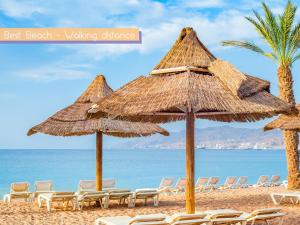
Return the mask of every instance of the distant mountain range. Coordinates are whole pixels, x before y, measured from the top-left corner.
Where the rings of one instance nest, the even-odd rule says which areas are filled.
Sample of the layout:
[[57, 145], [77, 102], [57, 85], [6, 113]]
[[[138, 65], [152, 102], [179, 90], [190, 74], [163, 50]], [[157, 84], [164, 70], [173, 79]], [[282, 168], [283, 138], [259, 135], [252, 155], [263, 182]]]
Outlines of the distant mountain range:
[[[280, 149], [284, 148], [283, 138], [282, 140], [281, 132], [277, 130], [272, 131], [264, 132], [260, 129], [242, 128], [237, 128], [229, 126], [222, 126], [220, 127], [213, 127], [198, 129], [195, 130], [195, 144], [196, 148], [211, 149]], [[138, 138], [124, 143], [119, 143], [112, 147], [121, 149], [125, 147], [132, 149], [185, 149], [185, 131], [183, 130], [178, 132], [170, 132], [170, 136], [166, 137], [161, 135], [155, 135], [150, 137], [144, 138]]]

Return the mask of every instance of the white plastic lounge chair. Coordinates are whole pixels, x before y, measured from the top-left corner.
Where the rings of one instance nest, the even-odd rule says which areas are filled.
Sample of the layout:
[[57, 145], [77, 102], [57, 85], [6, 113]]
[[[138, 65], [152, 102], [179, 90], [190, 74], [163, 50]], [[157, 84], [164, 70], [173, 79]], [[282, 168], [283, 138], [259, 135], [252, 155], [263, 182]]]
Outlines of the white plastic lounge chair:
[[32, 199], [32, 194], [29, 190], [30, 184], [27, 182], [15, 182], [17, 183], [12, 183], [10, 189], [10, 193], [5, 195], [4, 194], [3, 200], [4, 202], [9, 203], [10, 203], [12, 199], [23, 199], [26, 201], [31, 201]]
[[162, 179], [159, 186], [158, 191], [160, 193], [165, 193], [170, 194], [172, 191], [174, 187], [172, 186], [174, 186], [175, 178], [169, 177], [165, 178], [162, 178]]
[[213, 190], [214, 190], [218, 188], [218, 185], [217, 185], [219, 181], [219, 177], [210, 177], [207, 185], [206, 189], [210, 191]]
[[263, 176], [260, 176], [256, 184], [253, 185], [253, 187], [264, 187], [268, 186], [269, 178], [269, 177], [265, 175], [261, 175]]
[[200, 191], [206, 190], [204, 189], [208, 186], [207, 185], [209, 179], [206, 177], [202, 177], [198, 178], [198, 179], [195, 186], [195, 190], [196, 192], [198, 191], [202, 192]]
[[177, 213], [166, 219], [167, 222], [172, 225], [200, 225], [204, 224], [206, 225], [210, 225], [210, 223], [209, 219], [206, 219], [207, 214], [201, 213], [189, 214]]
[[133, 199], [132, 206], [134, 207], [136, 203], [136, 200], [141, 199], [143, 199], [145, 205], [147, 204], [147, 200], [149, 199], [153, 199], [153, 202], [154, 206], [158, 206], [159, 204], [159, 192], [155, 189], [136, 189], [134, 193], [133, 194]]
[[128, 207], [134, 207], [133, 202], [133, 197], [134, 193], [129, 190], [124, 189], [120, 189], [118, 190], [110, 190], [108, 193], [108, 199], [107, 206], [104, 208], [108, 208], [111, 200], [117, 200], [118, 202], [118, 204], [125, 204], [127, 200]]
[[244, 213], [241, 217], [245, 218], [249, 224], [253, 225], [259, 223], [261, 224], [262, 222], [266, 224], [269, 224], [269, 220], [278, 219], [276, 218], [280, 219], [278, 223], [275, 224], [280, 225], [284, 224], [283, 223], [284, 216], [285, 214], [281, 212], [281, 209], [275, 208], [269, 208], [265, 209], [262, 209], [256, 210], [251, 213]]
[[208, 219], [225, 218], [232, 218], [239, 217], [245, 212], [239, 211], [238, 211], [230, 209], [219, 209], [215, 210], [208, 210], [204, 212], [207, 216]]
[[134, 217], [124, 216], [107, 217], [103, 217], [96, 219], [95, 224], [96, 225], [169, 225], [167, 221], [166, 223], [166, 216], [163, 214], [152, 214], [148, 215], [139, 215]]
[[43, 203], [45, 202], [47, 207], [47, 209], [50, 213], [51, 209], [51, 207], [55, 201], [57, 204], [61, 203], [64, 208], [68, 207], [70, 202], [72, 203], [74, 211], [77, 207], [77, 201], [76, 199], [77, 197], [74, 192], [52, 192], [54, 193], [50, 193], [40, 194], [38, 197], [38, 205], [41, 209]]
[[229, 189], [233, 188], [236, 183], [237, 179], [238, 178], [234, 177], [228, 176], [230, 177], [227, 177], [224, 184], [220, 187], [218, 188], [221, 189]]
[[281, 184], [280, 180], [280, 176], [278, 175], [273, 175], [270, 180], [270, 183], [268, 185], [271, 187], [279, 186]]
[[53, 182], [49, 180], [50, 181], [36, 181], [35, 184], [35, 188], [34, 197], [36, 197], [40, 194], [46, 193], [50, 193], [53, 192]]
[[95, 180], [80, 180], [79, 182], [77, 194], [81, 194], [87, 192], [96, 192], [96, 184]]
[[283, 180], [282, 183], [282, 184], [287, 190], [288, 186], [288, 181], [287, 180]]
[[235, 185], [234, 184], [233, 188], [246, 188], [250, 186], [247, 184], [248, 180], [248, 177], [246, 176], [240, 176], [237, 181]]
[[207, 217], [205, 218], [209, 219], [212, 225], [222, 224], [232, 224], [242, 225], [246, 225], [247, 222], [245, 218], [244, 218], [240, 216], [244, 213], [242, 211], [238, 211], [230, 209], [221, 209], [217, 210], [210, 210], [203, 212], [207, 214]]
[[186, 178], [179, 178], [176, 184], [175, 185], [174, 189], [173, 190], [174, 193], [185, 192], [186, 184]]
[[77, 199], [77, 204], [76, 204], [79, 209], [82, 210], [84, 206], [85, 206], [87, 202], [89, 207], [92, 203], [98, 204], [96, 203], [99, 202], [101, 207], [102, 208], [108, 208], [109, 194], [106, 192], [102, 191], [98, 191], [96, 192], [86, 192], [77, 196], [76, 201]]
[[102, 182], [102, 186], [103, 190], [117, 189], [114, 187], [116, 186], [116, 182], [115, 179], [104, 179]]
[[274, 204], [277, 205], [281, 204], [281, 202], [285, 200], [289, 200], [292, 204], [296, 204], [300, 202], [300, 192], [282, 192], [280, 193], [271, 193], [270, 195]]

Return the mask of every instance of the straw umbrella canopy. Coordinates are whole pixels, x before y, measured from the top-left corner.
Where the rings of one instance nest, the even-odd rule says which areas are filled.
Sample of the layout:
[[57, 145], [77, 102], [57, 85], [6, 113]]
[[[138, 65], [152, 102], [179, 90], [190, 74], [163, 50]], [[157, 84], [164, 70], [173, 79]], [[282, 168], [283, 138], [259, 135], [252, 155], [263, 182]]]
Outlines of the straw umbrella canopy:
[[265, 132], [266, 131], [274, 129], [289, 130], [300, 132], [300, 105], [296, 105], [297, 113], [296, 113], [292, 115], [281, 115], [276, 119], [269, 123], [264, 127]]
[[97, 190], [102, 190], [102, 134], [119, 137], [129, 137], [146, 136], [158, 133], [165, 135], [170, 135], [167, 131], [155, 124], [151, 123], [130, 122], [126, 121], [114, 120], [108, 118], [88, 119], [86, 117], [87, 110], [96, 102], [101, 101], [102, 98], [113, 93], [113, 90], [107, 85], [104, 75], [98, 75], [83, 94], [71, 105], [59, 111], [43, 122], [29, 129], [27, 136], [37, 133], [42, 133], [57, 136], [76, 136], [92, 134], [96, 133], [96, 182]]
[[217, 59], [203, 44], [198, 38], [195, 31], [191, 28], [184, 28], [173, 46], [166, 55], [148, 76], [142, 76], [127, 84], [92, 107], [89, 111], [89, 116], [96, 117], [100, 115], [99, 112], [103, 110], [115, 118], [118, 117], [126, 120], [137, 121], [168, 122], [178, 120], [186, 120], [186, 209], [187, 213], [195, 213], [194, 173], [194, 122], [195, 118], [201, 118], [226, 122], [237, 121], [241, 122], [254, 121], [275, 115], [290, 110], [290, 105], [270, 94], [270, 83], [266, 81], [244, 74], [227, 62]]

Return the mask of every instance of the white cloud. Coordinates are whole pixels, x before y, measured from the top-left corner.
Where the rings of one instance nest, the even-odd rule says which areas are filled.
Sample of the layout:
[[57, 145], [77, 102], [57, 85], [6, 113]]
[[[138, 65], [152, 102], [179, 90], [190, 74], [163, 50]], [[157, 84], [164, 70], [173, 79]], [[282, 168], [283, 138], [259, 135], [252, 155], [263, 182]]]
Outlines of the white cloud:
[[[30, 1], [19, 3], [14, 10], [6, 6], [6, 13], [12, 16], [28, 16], [35, 12], [41, 12], [41, 18], [45, 19], [34, 22], [39, 22], [39, 26], [43, 26], [42, 22], [47, 20], [47, 26], [69, 27], [139, 27], [142, 31], [142, 44], [105, 44], [77, 45], [73, 44], [65, 45], [57, 45], [45, 46], [54, 55], [60, 52], [65, 52], [61, 55], [67, 59], [71, 67], [61, 64], [51, 63], [53, 66], [43, 66], [34, 70], [25, 71], [28, 77], [39, 80], [74, 79], [82, 78], [87, 76], [87, 68], [80, 67], [74, 68], [75, 62], [87, 62], [92, 63], [107, 58], [123, 55], [132, 52], [137, 52], [141, 54], [145, 54], [157, 51], [166, 51], [176, 39], [181, 29], [187, 26], [195, 28], [200, 38], [207, 47], [214, 50], [220, 48], [220, 42], [224, 40], [258, 40], [257, 34], [244, 16], [251, 15], [251, 8], [259, 9], [260, 1], [251, 1], [242, 0], [237, 4], [230, 4], [226, 1], [222, 0], [197, 0], [188, 1], [178, 0], [164, 4], [160, 2], [148, 0], [132, 0], [128, 1], [118, 0], [112, 0], [108, 2], [104, 0], [98, 0], [87, 2], [83, 0], [77, 0], [72, 3], [73, 7], [70, 11], [70, 5], [62, 1], [55, 0], [39, 2], [40, 6]], [[271, 7], [274, 8], [283, 6], [281, 0], [278, 4], [272, 3]], [[219, 9], [212, 13], [206, 8], [212, 8], [214, 7]], [[204, 7], [204, 11], [190, 10], [192, 8], [200, 9]], [[23, 3], [25, 6], [22, 11], [20, 7]], [[9, 1], [0, 1], [1, 4], [6, 3]]]
[[193, 8], [212, 8], [221, 7], [225, 5], [225, 2], [222, 0], [192, 0], [188, 1], [183, 1], [181, 2], [184, 7]]
[[68, 80], [85, 79], [90, 77], [91, 75], [88, 71], [92, 66], [88, 64], [66, 64], [63, 62], [57, 62], [52, 64], [42, 65], [39, 67], [31, 69], [25, 69], [14, 73], [15, 75], [42, 82], [49, 82], [59, 80]]
[[8, 0], [0, 0], [0, 10], [4, 12], [7, 16], [17, 18], [26, 18], [30, 17], [33, 13], [44, 13], [45, 11], [45, 9], [37, 5], [32, 1], [26, 1], [20, 2], [22, 1]]

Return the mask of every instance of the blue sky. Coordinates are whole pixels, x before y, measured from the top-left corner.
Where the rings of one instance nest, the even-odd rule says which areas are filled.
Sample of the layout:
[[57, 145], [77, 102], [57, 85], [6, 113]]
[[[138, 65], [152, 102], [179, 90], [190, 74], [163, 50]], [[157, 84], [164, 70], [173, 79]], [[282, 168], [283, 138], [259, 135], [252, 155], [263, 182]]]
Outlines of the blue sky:
[[[70, 138], [53, 137], [45, 135], [26, 136], [27, 129], [40, 122], [58, 110], [72, 103], [85, 89], [96, 74], [104, 74], [109, 84], [115, 89], [140, 75], [149, 73], [171, 46], [177, 37], [181, 29], [186, 26], [194, 27], [200, 38], [216, 56], [229, 61], [245, 72], [271, 81], [273, 94], [277, 95], [276, 65], [271, 61], [253, 53], [238, 49], [220, 47], [220, 41], [229, 39], [240, 40], [251, 40], [261, 45], [261, 41], [254, 30], [244, 18], [245, 15], [251, 15], [251, 8], [260, 11], [260, 1], [252, 1], [242, 0], [236, 1], [214, 0], [169, 1], [131, 0], [127, 1], [117, 0], [107, 1], [103, 0], [87, 1], [82, 0], [64, 1], [55, 0], [51, 1], [33, 1], [0, 0], [0, 27], [138, 27], [143, 33], [143, 44], [111, 44], [85, 45], [71, 44], [67, 45], [41, 44], [0, 44], [1, 67], [0, 84], [0, 102], [1, 106], [0, 115], [1, 130], [0, 135], [0, 148], [94, 148], [94, 136]], [[300, 102], [300, 78], [299, 74], [300, 66], [298, 61], [293, 69], [295, 83], [294, 88], [297, 101]], [[286, 1], [265, 1], [277, 13], [281, 11]], [[184, 129], [184, 122], [173, 123], [163, 126], [171, 131]], [[197, 122], [197, 127], [218, 126], [225, 124], [201, 120]], [[265, 121], [248, 124], [235, 123], [231, 125], [241, 127], [262, 127]], [[107, 146], [121, 140], [116, 138], [105, 138]], [[297, 21], [300, 17], [300, 9], [297, 15]]]

